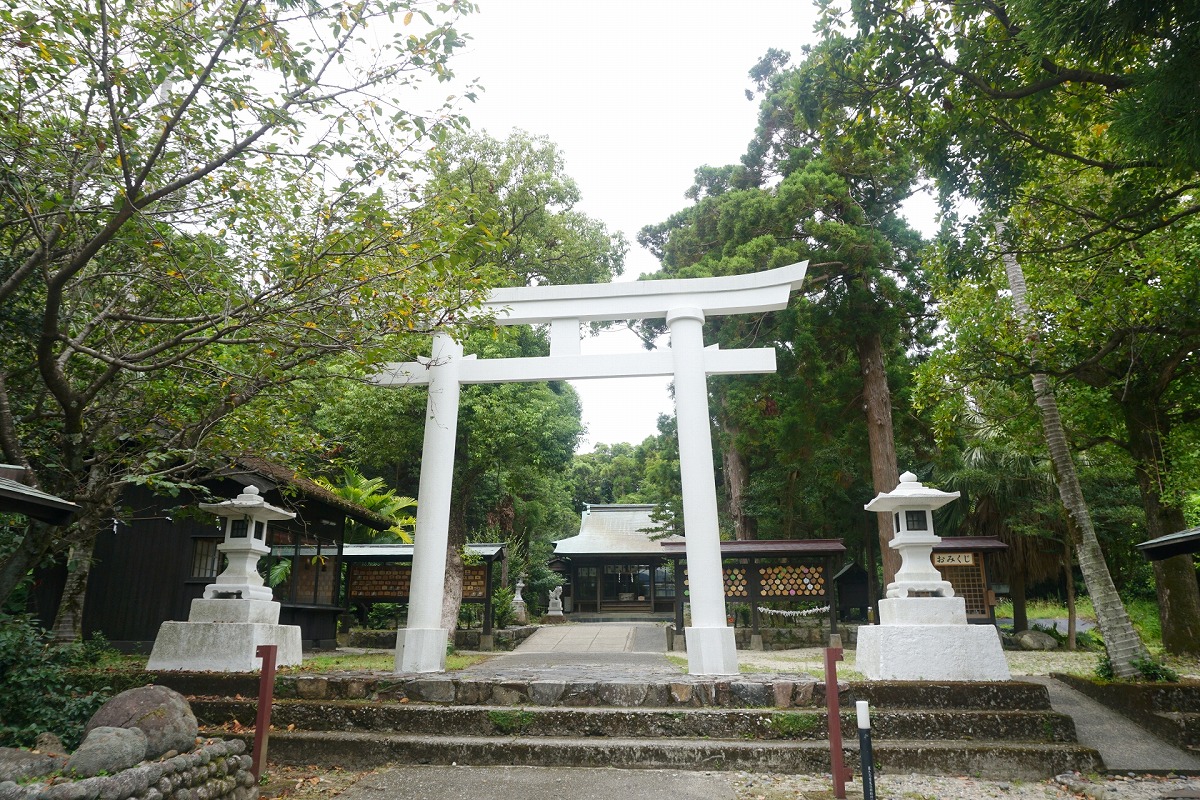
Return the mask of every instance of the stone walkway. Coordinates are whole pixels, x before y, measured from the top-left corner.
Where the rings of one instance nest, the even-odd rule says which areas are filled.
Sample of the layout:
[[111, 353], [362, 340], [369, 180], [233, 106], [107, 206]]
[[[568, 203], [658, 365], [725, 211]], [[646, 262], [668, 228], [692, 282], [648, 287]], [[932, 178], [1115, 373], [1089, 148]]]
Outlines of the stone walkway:
[[1048, 676], [1023, 676], [1022, 680], [1039, 683], [1047, 687], [1052, 707], [1055, 711], [1071, 716], [1075, 723], [1078, 741], [1099, 751], [1104, 762], [1110, 772], [1127, 772], [1164, 774], [1170, 772], [1200, 774], [1200, 758], [1160, 740], [1122, 716], [1063, 683]]
[[666, 658], [666, 633], [662, 625], [642, 623], [592, 623], [584, 625], [544, 626], [509, 653], [505, 653], [457, 673], [463, 677], [484, 677], [503, 680], [588, 680], [606, 683], [625, 683], [665, 677], [680, 676], [683, 672]]

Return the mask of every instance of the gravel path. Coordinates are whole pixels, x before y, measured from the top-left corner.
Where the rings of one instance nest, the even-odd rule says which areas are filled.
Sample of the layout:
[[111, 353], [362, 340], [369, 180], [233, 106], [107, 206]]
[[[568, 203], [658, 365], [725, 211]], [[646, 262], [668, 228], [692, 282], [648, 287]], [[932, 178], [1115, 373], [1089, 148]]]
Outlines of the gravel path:
[[[1140, 776], [1133, 777], [1091, 778], [1072, 774], [1060, 776], [1052, 781], [1034, 783], [993, 781], [968, 778], [915, 775], [879, 776], [876, 782], [876, 797], [891, 800], [978, 800], [982, 798], [1012, 798], [1016, 800], [1043, 800], [1047, 798], [1090, 798], [1094, 800], [1165, 800], [1169, 798], [1200, 797], [1200, 778]], [[824, 800], [834, 797], [829, 777], [744, 773], [738, 773], [733, 781], [738, 800]], [[863, 797], [860, 776], [856, 776], [856, 782], [847, 786], [847, 798]]]

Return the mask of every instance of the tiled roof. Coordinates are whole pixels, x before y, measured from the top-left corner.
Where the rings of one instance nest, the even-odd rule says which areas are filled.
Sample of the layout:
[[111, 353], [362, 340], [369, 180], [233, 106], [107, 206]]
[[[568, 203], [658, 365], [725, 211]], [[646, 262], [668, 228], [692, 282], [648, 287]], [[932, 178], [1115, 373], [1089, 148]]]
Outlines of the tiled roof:
[[682, 537], [670, 536], [660, 539], [652, 538], [660, 526], [650, 517], [656, 506], [650, 504], [591, 505], [583, 512], [579, 535], [555, 542], [555, 556], [587, 555], [663, 555], [663, 542], [683, 542]]

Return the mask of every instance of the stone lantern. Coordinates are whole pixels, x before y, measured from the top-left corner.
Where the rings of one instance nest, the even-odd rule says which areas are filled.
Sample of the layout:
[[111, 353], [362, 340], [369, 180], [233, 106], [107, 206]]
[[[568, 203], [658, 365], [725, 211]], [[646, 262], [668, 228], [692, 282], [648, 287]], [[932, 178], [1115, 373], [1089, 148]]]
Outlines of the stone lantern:
[[267, 526], [269, 522], [294, 518], [294, 514], [266, 503], [255, 486], [248, 486], [236, 498], [218, 503], [201, 503], [199, 508], [225, 518], [225, 541], [217, 547], [227, 557], [227, 567], [205, 590], [203, 596], [192, 601], [187, 622], [167, 621], [160, 626], [147, 667], [152, 670], [249, 672], [261, 668], [261, 659], [257, 654], [259, 645], [277, 645], [277, 665], [296, 665], [302, 662], [301, 634], [299, 626], [279, 624], [280, 606], [256, 569], [260, 557], [270, 552]]
[[856, 667], [872, 680], [1009, 680], [1010, 675], [995, 625], [968, 625], [965, 602], [932, 564], [932, 547], [942, 540], [933, 531], [932, 512], [959, 497], [958, 492], [946, 492], [923, 486], [910, 471], [903, 474], [895, 490], [877, 495], [864, 509], [892, 515], [895, 537], [889, 545], [900, 553], [901, 565], [893, 582], [886, 587], [886, 598], [879, 601], [879, 624], [858, 628]]
[[226, 568], [204, 591], [203, 597], [207, 599], [234, 599], [272, 601], [272, 593], [256, 569], [261, 556], [269, 554], [270, 548], [267, 527], [269, 521], [293, 519], [295, 514], [266, 503], [256, 486], [248, 486], [236, 498], [218, 503], [200, 503], [199, 508], [225, 519], [225, 542], [217, 547], [226, 557], [228, 563]]
[[889, 546], [898, 551], [901, 558], [901, 565], [895, 576], [895, 581], [886, 586], [886, 598], [905, 598], [917, 593], [949, 598], [955, 596], [951, 584], [945, 580], [932, 563], [932, 548], [942, 539], [934, 533], [932, 512], [958, 498], [959, 492], [947, 492], [923, 486], [912, 472], [905, 472], [900, 477], [900, 485], [890, 493], [882, 493], [864, 507], [867, 511], [892, 513], [895, 537]]

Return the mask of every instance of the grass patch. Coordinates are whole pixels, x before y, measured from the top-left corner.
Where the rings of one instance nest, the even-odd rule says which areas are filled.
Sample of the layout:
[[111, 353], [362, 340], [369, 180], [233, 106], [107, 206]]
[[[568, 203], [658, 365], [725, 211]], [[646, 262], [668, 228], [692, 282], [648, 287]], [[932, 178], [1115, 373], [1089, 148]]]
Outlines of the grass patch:
[[[1026, 605], [1027, 617], [1031, 620], [1038, 619], [1067, 618], [1068, 614], [1065, 603], [1057, 600], [1027, 600]], [[1082, 620], [1095, 621], [1095, 612], [1089, 597], [1082, 596], [1077, 598], [1076, 606], [1077, 618]], [[1012, 601], [1007, 599], [995, 606], [996, 617], [1009, 618], [1013, 617]]]
[[782, 712], [771, 715], [770, 726], [780, 736], [788, 738], [799, 738], [806, 734], [811, 732], [818, 727], [820, 719], [818, 715], [813, 713]]
[[503, 734], [517, 734], [522, 732], [532, 724], [535, 718], [531, 712], [520, 710], [494, 710], [487, 713], [489, 720], [497, 731]]
[[[1153, 651], [1161, 648], [1161, 630], [1157, 602], [1149, 598], [1124, 599], [1124, 603], [1134, 627], [1143, 641]], [[1032, 621], [1036, 619], [1066, 619], [1068, 615], [1065, 604], [1056, 600], [1038, 600], [1026, 602], [1027, 617]], [[1097, 618], [1090, 597], [1082, 596], [1077, 601], [1077, 619], [1095, 623]], [[996, 617], [1005, 618], [1013, 618], [1011, 600], [1006, 600], [995, 607]]]
[[[283, 667], [279, 670], [279, 674], [318, 673], [348, 671], [393, 672], [395, 668], [395, 658], [393, 653], [350, 653], [334, 652], [315, 654], [306, 657], [300, 666]], [[463, 654], [453, 653], [446, 656], [446, 671], [458, 671], [487, 660], [491, 656], [479, 654]]]

